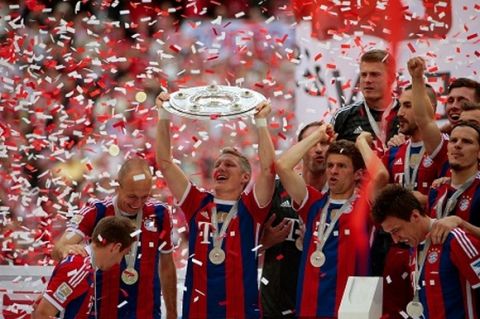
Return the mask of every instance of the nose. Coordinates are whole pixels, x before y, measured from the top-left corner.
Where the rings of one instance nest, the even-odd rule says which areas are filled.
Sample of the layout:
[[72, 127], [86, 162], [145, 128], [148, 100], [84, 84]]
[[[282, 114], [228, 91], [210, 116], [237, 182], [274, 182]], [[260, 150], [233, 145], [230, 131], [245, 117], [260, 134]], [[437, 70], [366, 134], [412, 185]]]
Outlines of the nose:
[[400, 242], [400, 239], [398, 235], [393, 234], [391, 235], [394, 242], [396, 244]]
[[135, 198], [132, 202], [131, 206], [134, 208], [139, 208], [142, 204], [142, 200], [139, 198]]
[[322, 153], [322, 146], [320, 142], [319, 141], [316, 145], [315, 143], [314, 149], [316, 153]]

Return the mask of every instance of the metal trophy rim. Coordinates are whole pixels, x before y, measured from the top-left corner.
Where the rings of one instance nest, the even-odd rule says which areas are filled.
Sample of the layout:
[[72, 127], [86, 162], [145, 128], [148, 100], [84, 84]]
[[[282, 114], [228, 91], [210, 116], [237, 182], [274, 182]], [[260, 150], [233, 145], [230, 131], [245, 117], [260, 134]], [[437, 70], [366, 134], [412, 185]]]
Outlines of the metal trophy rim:
[[[226, 119], [233, 119], [253, 115], [256, 106], [261, 102], [267, 100], [264, 95], [256, 91], [250, 89], [233, 86], [229, 86], [212, 84], [205, 86], [199, 86], [181, 89], [170, 94], [170, 100], [164, 104], [165, 110], [176, 115], [187, 118], [201, 120]], [[202, 99], [209, 99], [216, 98], [226, 101], [227, 105], [219, 105], [213, 113], [208, 110], [209, 106], [201, 105]], [[210, 104], [215, 104], [219, 102], [210, 102]]]

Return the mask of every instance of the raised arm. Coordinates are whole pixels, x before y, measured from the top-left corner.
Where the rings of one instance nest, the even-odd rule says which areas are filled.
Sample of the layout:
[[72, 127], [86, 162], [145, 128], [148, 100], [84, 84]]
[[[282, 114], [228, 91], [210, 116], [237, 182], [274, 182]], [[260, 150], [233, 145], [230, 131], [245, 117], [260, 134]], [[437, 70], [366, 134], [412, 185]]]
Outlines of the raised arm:
[[416, 57], [408, 60], [408, 69], [412, 79], [412, 87], [413, 103], [414, 117], [422, 136], [422, 140], [424, 141], [425, 149], [428, 154], [431, 154], [435, 151], [442, 141], [442, 134], [434, 119], [434, 110], [427, 93], [424, 79], [425, 61], [420, 57]]
[[164, 299], [166, 310], [166, 319], [177, 319], [177, 289], [176, 285], [177, 281], [176, 270], [172, 255], [172, 252], [167, 254], [160, 254], [159, 273], [160, 278], [162, 285], [162, 294]]
[[280, 158], [276, 162], [276, 171], [279, 176], [283, 186], [295, 203], [301, 204], [307, 194], [306, 184], [303, 178], [294, 171], [294, 167], [299, 163], [302, 158], [308, 151], [311, 148], [322, 141], [331, 139], [329, 134], [333, 135], [333, 127], [329, 124], [325, 125], [320, 126], [309, 135], [283, 153]]
[[163, 103], [169, 99], [169, 95], [166, 93], [162, 93], [157, 96], [156, 101], [159, 117], [157, 125], [156, 142], [156, 162], [163, 175], [164, 178], [171, 192], [176, 200], [181, 200], [188, 186], [189, 182], [187, 177], [178, 165], [174, 163], [171, 148], [170, 126], [169, 113], [163, 109]]
[[356, 147], [360, 152], [364, 161], [366, 168], [370, 178], [367, 187], [370, 201], [373, 202], [380, 190], [387, 184], [389, 179], [389, 175], [388, 171], [381, 160], [371, 148], [371, 144], [373, 143], [373, 138], [371, 133], [363, 131], [357, 138], [356, 141]]
[[255, 117], [255, 121], [258, 135], [258, 152], [260, 163], [260, 173], [256, 180], [254, 188], [255, 196], [260, 206], [263, 207], [267, 205], [271, 200], [274, 192], [274, 182], [275, 178], [274, 165], [275, 155], [274, 148], [267, 124], [267, 117], [271, 111], [271, 107], [269, 102], [264, 102], [257, 106]]

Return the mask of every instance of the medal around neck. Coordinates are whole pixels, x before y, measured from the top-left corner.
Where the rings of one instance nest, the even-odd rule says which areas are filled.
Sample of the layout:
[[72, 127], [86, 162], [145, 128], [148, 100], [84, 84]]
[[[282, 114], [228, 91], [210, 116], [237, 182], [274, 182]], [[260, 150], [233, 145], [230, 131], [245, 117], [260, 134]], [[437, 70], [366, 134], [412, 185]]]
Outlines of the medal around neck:
[[321, 251], [316, 251], [312, 253], [310, 257], [310, 261], [312, 265], [313, 266], [317, 268], [318, 268], [324, 265], [326, 260], [325, 254]]
[[418, 301], [412, 301], [407, 304], [406, 311], [409, 316], [415, 319], [418, 319], [422, 317], [424, 313], [424, 309], [422, 304]]
[[128, 285], [132, 285], [136, 283], [138, 279], [138, 272], [133, 268], [127, 268], [122, 272], [121, 277], [123, 282]]
[[225, 260], [225, 252], [220, 248], [216, 247], [212, 249], [209, 254], [209, 258], [212, 263], [216, 265], [218, 265], [222, 264]]
[[298, 237], [295, 241], [295, 245], [297, 249], [297, 250], [302, 251], [303, 251], [303, 241], [301, 237]]
[[177, 115], [184, 117], [203, 120], [236, 118], [253, 114], [257, 105], [261, 102], [266, 100], [265, 96], [253, 90], [232, 86], [227, 86], [212, 84], [207, 86], [192, 87], [180, 90], [171, 94], [169, 102], [164, 104], [165, 110]]

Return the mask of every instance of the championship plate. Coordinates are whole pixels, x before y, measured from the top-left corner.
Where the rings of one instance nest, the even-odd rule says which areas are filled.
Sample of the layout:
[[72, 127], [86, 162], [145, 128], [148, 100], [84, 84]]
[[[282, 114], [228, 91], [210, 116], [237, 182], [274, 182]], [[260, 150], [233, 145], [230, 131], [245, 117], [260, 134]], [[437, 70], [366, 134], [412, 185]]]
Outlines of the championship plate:
[[218, 119], [228, 119], [251, 115], [255, 112], [255, 107], [266, 100], [265, 96], [253, 90], [230, 86], [213, 84], [205, 86], [186, 88], [170, 94], [170, 98], [169, 102], [164, 104], [164, 109], [174, 114], [184, 117], [203, 120]]

